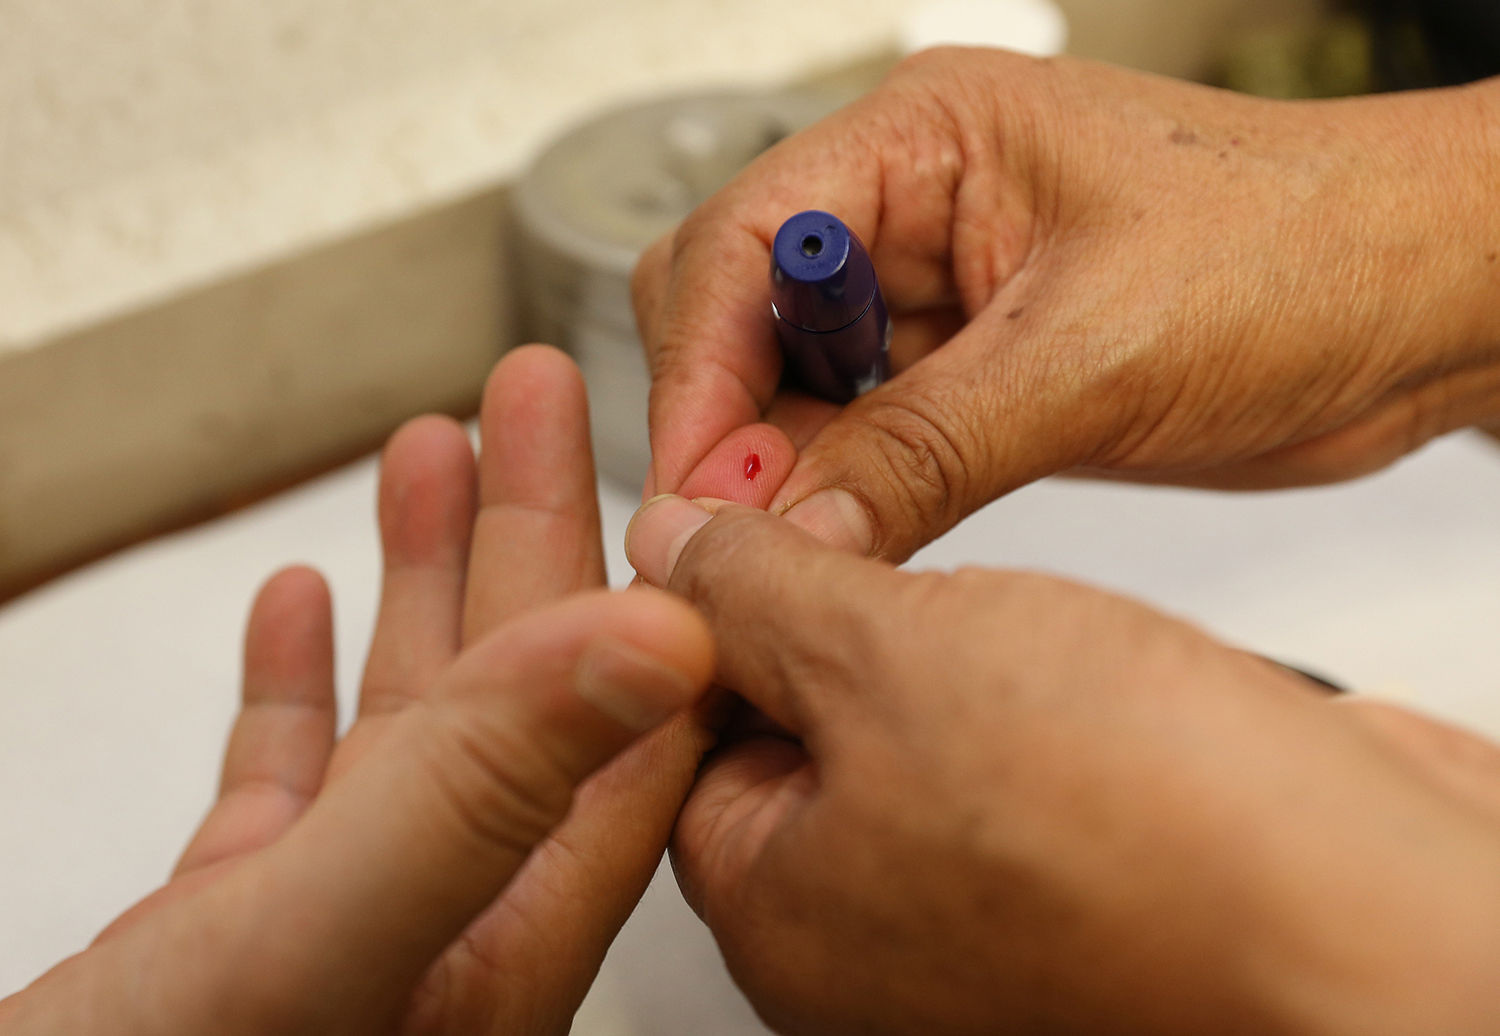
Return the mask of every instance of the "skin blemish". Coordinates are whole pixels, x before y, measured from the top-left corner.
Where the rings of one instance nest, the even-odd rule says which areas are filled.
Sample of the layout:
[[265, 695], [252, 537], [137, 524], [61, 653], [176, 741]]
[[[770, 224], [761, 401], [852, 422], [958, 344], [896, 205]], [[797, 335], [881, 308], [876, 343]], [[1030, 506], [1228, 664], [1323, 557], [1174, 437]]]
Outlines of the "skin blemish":
[[745, 457], [744, 466], [744, 472], [746, 481], [754, 481], [762, 469], [762, 463], [761, 458], [758, 453], [751, 453]]
[[1012, 320], [1020, 319], [1024, 312], [1024, 306], [1013, 310], [1007, 313], [1007, 319]]
[[1177, 127], [1172, 133], [1169, 138], [1172, 143], [1183, 146], [1190, 146], [1198, 143], [1198, 139], [1197, 134], [1184, 127]]

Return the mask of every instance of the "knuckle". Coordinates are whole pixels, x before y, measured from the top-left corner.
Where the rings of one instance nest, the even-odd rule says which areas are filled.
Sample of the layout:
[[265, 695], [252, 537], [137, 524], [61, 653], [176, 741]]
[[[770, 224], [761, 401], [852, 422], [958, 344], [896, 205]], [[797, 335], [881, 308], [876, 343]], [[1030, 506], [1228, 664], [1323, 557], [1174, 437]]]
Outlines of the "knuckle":
[[903, 590], [903, 613], [909, 617], [908, 627], [944, 631], [943, 639], [964, 642], [988, 642], [993, 631], [1001, 629], [1020, 634], [1029, 628], [1088, 625], [1072, 621], [1085, 615], [1108, 595], [1048, 574], [1019, 570], [999, 570], [966, 565], [951, 572], [912, 573]]
[[672, 243], [670, 237], [662, 237], [646, 249], [633, 269], [630, 282], [630, 293], [632, 308], [636, 316], [637, 330], [648, 356], [653, 356], [657, 348], [656, 331], [660, 309], [664, 305], [671, 278], [671, 255]]
[[[925, 400], [873, 405], [865, 415], [866, 426], [872, 434], [871, 444], [886, 484], [876, 487], [879, 498], [891, 502], [898, 513], [890, 516], [906, 528], [921, 529], [926, 536], [935, 536], [956, 522], [973, 483], [972, 468], [967, 449], [938, 414], [943, 402]], [[883, 541], [893, 538], [891, 528], [877, 529], [877, 537]], [[880, 508], [873, 509], [880, 521]]]
[[1019, 104], [1023, 96], [1036, 92], [1038, 79], [1051, 72], [1056, 64], [1055, 59], [1034, 57], [1000, 50], [983, 50], [957, 45], [937, 45], [914, 53], [901, 60], [887, 77], [886, 82], [893, 89], [904, 90], [909, 86], [939, 104], [942, 98], [955, 98], [965, 101], [968, 107], [976, 111], [983, 107], [983, 99], [997, 85], [1003, 85], [1006, 95]]
[[972, 600], [966, 586], [969, 579], [967, 568], [948, 573], [932, 571], [905, 573], [899, 590], [905, 613], [911, 616], [937, 616], [947, 610], [956, 597]]
[[689, 212], [670, 235], [662, 239], [664, 262], [675, 267], [699, 239], [707, 235], [711, 236], [714, 229], [723, 219], [721, 209], [726, 202], [726, 191], [721, 191], [707, 199]]
[[892, 79], [935, 76], [947, 79], [954, 76], [954, 67], [967, 67], [973, 62], [972, 49], [956, 45], [940, 44], [917, 51], [903, 58], [889, 74]]
[[396, 712], [410, 704], [419, 695], [417, 690], [400, 681], [383, 676], [367, 675], [361, 685], [359, 693], [359, 709], [361, 716], [377, 715]]
[[661, 280], [665, 268], [669, 267], [671, 259], [672, 238], [669, 234], [654, 241], [642, 254], [632, 271], [631, 280], [632, 299], [638, 307], [650, 299]]
[[984, 599], [993, 611], [1002, 615], [1008, 625], [1016, 626], [1045, 624], [1049, 626], [1061, 624], [1078, 631], [1085, 631], [1100, 610], [1113, 608], [1118, 600], [1109, 594], [1064, 578], [1045, 573], [1025, 570], [1009, 570], [1002, 572], [975, 570], [970, 577], [977, 587], [981, 576], [987, 576], [982, 585]]
[[989, 626], [1011, 594], [1012, 574], [967, 565], [951, 572], [925, 572], [908, 574], [900, 591], [902, 606], [900, 610], [910, 620], [904, 625], [929, 631], [940, 629], [952, 634], [977, 622]]

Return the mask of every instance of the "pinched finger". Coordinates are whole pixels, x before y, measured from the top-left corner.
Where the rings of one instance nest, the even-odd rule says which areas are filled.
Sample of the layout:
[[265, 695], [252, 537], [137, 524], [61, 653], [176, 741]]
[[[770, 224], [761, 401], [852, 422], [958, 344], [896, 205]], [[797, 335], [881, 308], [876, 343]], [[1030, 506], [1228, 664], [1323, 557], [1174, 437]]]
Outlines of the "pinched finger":
[[657, 491], [675, 492], [714, 446], [736, 429], [756, 421], [773, 397], [781, 371], [781, 360], [770, 315], [767, 276], [771, 229], [750, 230], [735, 223], [713, 223], [705, 217], [695, 219], [678, 232], [667, 296], [641, 321], [653, 378], [650, 405], [652, 481]]
[[690, 498], [710, 497], [764, 509], [768, 506], [795, 463], [796, 451], [786, 434], [771, 424], [753, 424], [734, 431], [704, 458], [682, 486], [681, 495]]

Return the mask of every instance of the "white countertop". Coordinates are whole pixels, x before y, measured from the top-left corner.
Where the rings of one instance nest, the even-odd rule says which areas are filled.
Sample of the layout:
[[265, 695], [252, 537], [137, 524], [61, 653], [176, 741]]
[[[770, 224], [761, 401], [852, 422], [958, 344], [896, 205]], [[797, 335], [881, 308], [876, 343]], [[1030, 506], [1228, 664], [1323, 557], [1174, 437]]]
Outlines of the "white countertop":
[[[336, 595], [340, 693], [346, 707], [370, 633], [378, 580], [373, 461], [362, 462], [235, 515], [107, 559], [0, 609], [0, 923], [0, 995], [18, 989], [55, 961], [81, 948], [111, 917], [160, 882], [207, 803], [236, 697], [241, 627], [252, 593], [270, 571], [294, 560], [315, 564], [329, 576]], [[1479, 436], [1457, 435], [1384, 474], [1341, 487], [1255, 495], [1225, 495], [1052, 480], [1028, 488], [986, 509], [916, 558], [918, 566], [1010, 565], [1058, 572], [1145, 598], [1253, 649], [1324, 672], [1356, 687], [1393, 696], [1500, 737], [1500, 451]], [[616, 947], [574, 1031], [583, 1036], [737, 1036], [764, 1032], [730, 987], [704, 933], [663, 871]], [[620, 542], [635, 496], [606, 485], [603, 506], [611, 577], [618, 584], [628, 577]]]

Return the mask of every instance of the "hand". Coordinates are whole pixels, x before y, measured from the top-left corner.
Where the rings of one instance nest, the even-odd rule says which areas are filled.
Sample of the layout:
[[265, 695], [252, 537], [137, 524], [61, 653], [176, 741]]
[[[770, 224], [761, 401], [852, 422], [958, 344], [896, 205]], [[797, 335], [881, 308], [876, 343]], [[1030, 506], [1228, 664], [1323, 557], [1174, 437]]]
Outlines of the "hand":
[[732, 974], [770, 1025], [787, 1034], [1157, 1033], [1455, 1034], [1496, 1032], [1500, 1016], [1494, 965], [1500, 950], [1500, 748], [1401, 710], [1328, 696], [1282, 669], [1129, 601], [1041, 575], [970, 570], [953, 575], [911, 574], [828, 547], [781, 519], [743, 507], [719, 504], [717, 516], [679, 497], [649, 503], [631, 524], [627, 552], [645, 579], [683, 595], [707, 615], [719, 646], [717, 678], [786, 729], [784, 737], [752, 736], [711, 756], [676, 828], [673, 856], [684, 891], [719, 940]]
[[[243, 707], [230, 738], [220, 795], [167, 885], [119, 919], [89, 948], [0, 1005], [0, 1031], [20, 1033], [427, 1033], [564, 1034], [612, 938], [652, 875], [705, 743], [701, 725], [684, 712], [710, 674], [712, 647], [702, 622], [689, 608], [653, 590], [579, 593], [603, 585], [604, 573], [582, 383], [571, 363], [553, 350], [527, 347], [502, 360], [486, 391], [478, 472], [466, 433], [449, 418], [420, 418], [396, 433], [385, 453], [379, 502], [385, 563], [383, 596], [355, 724], [336, 744], [329, 595], [320, 576], [295, 568], [273, 577], [256, 601], [247, 632]], [[667, 721], [590, 779], [589, 774], [662, 719]]]
[[[643, 258], [635, 277], [637, 313], [653, 370], [651, 491], [704, 496], [704, 486], [684, 484], [701, 462], [732, 464], [738, 443], [714, 449], [736, 430], [763, 420], [784, 432], [786, 484], [764, 490], [765, 503], [831, 543], [899, 560], [999, 494], [1060, 470], [1229, 489], [1300, 485], [1365, 474], [1450, 429], [1500, 421], [1500, 140], [1500, 81], [1454, 90], [1318, 103], [1271, 102], [1071, 59], [1041, 61], [996, 51], [941, 49], [909, 59], [873, 94], [772, 149]], [[771, 240], [783, 219], [807, 207], [838, 213], [868, 245], [894, 316], [893, 381], [842, 409], [781, 390], [767, 279]]]

